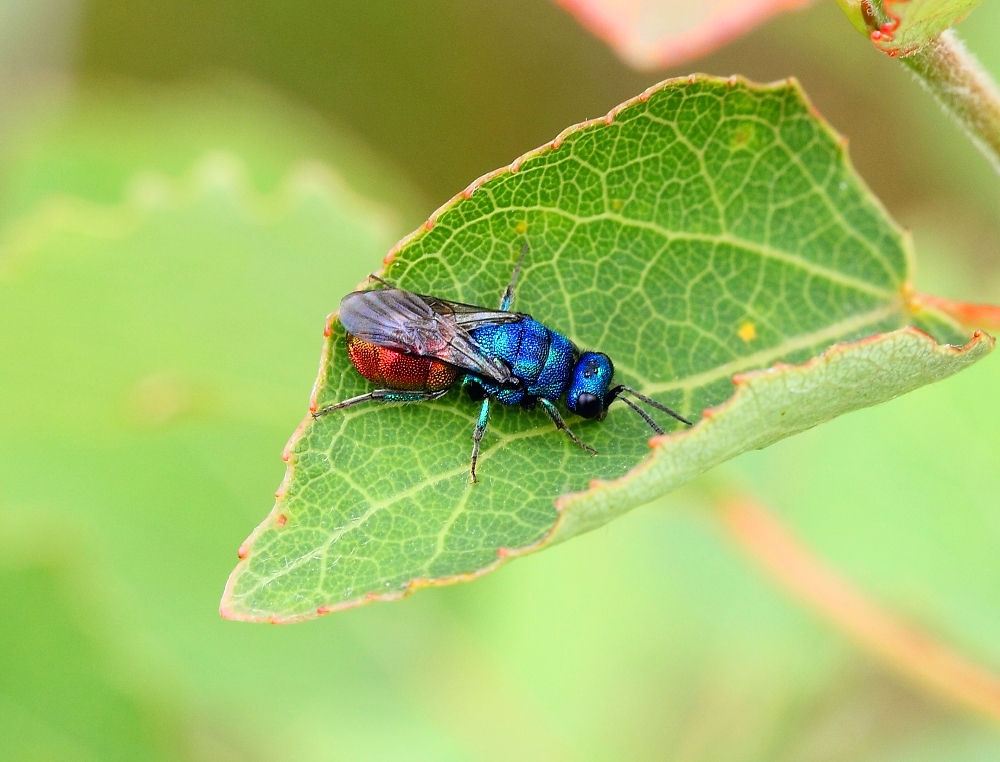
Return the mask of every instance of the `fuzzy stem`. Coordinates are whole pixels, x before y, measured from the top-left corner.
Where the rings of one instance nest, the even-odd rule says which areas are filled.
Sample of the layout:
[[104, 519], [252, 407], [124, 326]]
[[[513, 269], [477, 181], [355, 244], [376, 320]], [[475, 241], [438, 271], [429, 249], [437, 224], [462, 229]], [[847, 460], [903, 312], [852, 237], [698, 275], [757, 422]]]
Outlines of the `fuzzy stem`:
[[1000, 174], [1000, 90], [992, 78], [966, 48], [953, 30], [949, 29], [924, 47], [900, 60], [912, 70], [922, 85], [931, 92], [947, 113], [956, 119], [979, 149], [990, 161], [996, 171]]

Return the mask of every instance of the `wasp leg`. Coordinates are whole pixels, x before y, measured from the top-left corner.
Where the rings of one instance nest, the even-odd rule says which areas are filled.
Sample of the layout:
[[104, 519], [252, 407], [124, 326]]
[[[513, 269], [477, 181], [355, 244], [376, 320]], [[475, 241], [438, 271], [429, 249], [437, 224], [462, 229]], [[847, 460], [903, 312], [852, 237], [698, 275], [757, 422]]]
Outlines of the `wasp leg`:
[[484, 435], [488, 422], [490, 400], [488, 397], [483, 399], [478, 420], [473, 433], [473, 447], [471, 459], [470, 474], [470, 480], [472, 484], [477, 483], [476, 470], [481, 441]]
[[547, 399], [543, 398], [538, 398], [543, 407], [553, 421], [557, 429], [564, 431], [575, 443], [593, 455], [597, 455], [597, 451], [593, 448], [582, 441], [569, 429], [562, 417], [553, 403]]
[[446, 393], [448, 389], [432, 392], [419, 392], [401, 391], [386, 389], [378, 389], [369, 393], [350, 398], [312, 413], [312, 418], [318, 418], [329, 413], [368, 401], [399, 402], [431, 401], [439, 398]]
[[479, 402], [486, 398], [488, 395], [487, 391], [480, 385], [474, 382], [467, 382], [462, 385], [467, 391], [470, 400], [474, 402]]

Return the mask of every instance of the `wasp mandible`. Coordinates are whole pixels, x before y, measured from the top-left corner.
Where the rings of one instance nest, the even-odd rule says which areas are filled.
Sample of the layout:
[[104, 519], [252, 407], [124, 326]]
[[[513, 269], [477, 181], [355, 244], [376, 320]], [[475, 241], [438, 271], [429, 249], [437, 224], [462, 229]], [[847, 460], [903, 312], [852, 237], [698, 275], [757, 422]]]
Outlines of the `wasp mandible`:
[[661, 403], [623, 384], [611, 387], [615, 367], [606, 353], [579, 350], [568, 338], [522, 313], [508, 311], [514, 299], [517, 279], [528, 248], [526, 243], [496, 310], [402, 290], [376, 276], [371, 276], [384, 288], [350, 293], [340, 303], [339, 319], [347, 331], [346, 344], [350, 360], [361, 376], [382, 387], [313, 412], [315, 418], [367, 401], [406, 402], [438, 400], [459, 380], [474, 401], [482, 401], [479, 416], [474, 428], [470, 472], [471, 482], [475, 483], [480, 444], [488, 424], [490, 400], [531, 409], [540, 404], [556, 426], [582, 448], [595, 456], [597, 451], [579, 439], [566, 424], [555, 404], [565, 395], [565, 407], [582, 418], [604, 420], [611, 402], [619, 399], [639, 415], [658, 435], [664, 433], [651, 416], [626, 394], [689, 425], [693, 423]]

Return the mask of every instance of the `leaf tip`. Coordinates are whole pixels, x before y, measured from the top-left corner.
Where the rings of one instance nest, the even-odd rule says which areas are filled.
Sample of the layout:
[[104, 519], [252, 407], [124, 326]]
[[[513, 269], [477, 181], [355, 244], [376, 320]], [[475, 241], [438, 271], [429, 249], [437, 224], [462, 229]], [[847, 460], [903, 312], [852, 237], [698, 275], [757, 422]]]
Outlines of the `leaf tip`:
[[249, 555], [249, 546], [247, 542], [245, 542], [239, 547], [237, 555], [240, 560], [245, 560]]

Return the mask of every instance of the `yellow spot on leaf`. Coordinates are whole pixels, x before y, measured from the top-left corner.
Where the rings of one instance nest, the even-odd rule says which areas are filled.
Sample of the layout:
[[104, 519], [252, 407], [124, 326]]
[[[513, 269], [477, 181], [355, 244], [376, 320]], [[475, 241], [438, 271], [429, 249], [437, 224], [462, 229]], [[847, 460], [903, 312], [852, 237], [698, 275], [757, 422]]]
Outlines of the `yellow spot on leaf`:
[[613, 199], [612, 204], [613, 208], [617, 211], [622, 209], [625, 203], [620, 199]]
[[750, 342], [755, 338], [757, 334], [755, 325], [751, 322], [747, 321], [741, 325], [737, 332], [738, 336], [745, 342]]
[[735, 149], [740, 148], [748, 144], [752, 136], [753, 132], [752, 128], [748, 125], [742, 125], [733, 135], [731, 141], [731, 147]]
[[527, 229], [527, 222], [522, 220], [516, 225], [515, 229], [518, 234], [523, 234]]

